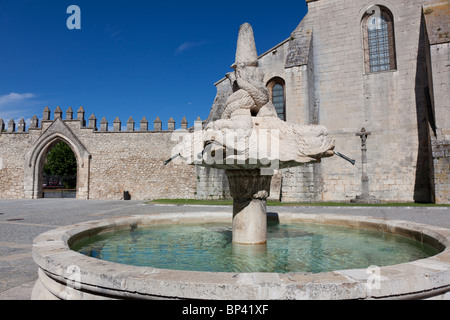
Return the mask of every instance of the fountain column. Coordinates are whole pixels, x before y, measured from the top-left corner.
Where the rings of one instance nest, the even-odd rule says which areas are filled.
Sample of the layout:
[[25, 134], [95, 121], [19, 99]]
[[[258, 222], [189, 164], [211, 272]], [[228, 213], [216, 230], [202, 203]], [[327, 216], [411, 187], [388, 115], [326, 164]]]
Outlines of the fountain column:
[[270, 192], [270, 186], [272, 175], [261, 175], [261, 169], [253, 170], [225, 170], [229, 183], [231, 196], [233, 197], [233, 243], [240, 244], [265, 244], [267, 237], [267, 229], [266, 200]]

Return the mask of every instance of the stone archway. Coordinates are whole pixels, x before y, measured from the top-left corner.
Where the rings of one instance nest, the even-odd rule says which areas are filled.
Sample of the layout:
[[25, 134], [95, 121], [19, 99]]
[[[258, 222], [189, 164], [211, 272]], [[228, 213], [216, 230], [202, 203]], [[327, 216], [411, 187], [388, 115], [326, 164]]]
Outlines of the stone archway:
[[25, 155], [24, 180], [24, 194], [26, 199], [36, 199], [42, 197], [42, 172], [45, 158], [47, 153], [55, 143], [62, 141], [68, 145], [74, 153], [77, 160], [77, 199], [89, 199], [89, 171], [91, 155], [84, 146], [66, 124], [59, 117], [51, 124], [33, 145]]

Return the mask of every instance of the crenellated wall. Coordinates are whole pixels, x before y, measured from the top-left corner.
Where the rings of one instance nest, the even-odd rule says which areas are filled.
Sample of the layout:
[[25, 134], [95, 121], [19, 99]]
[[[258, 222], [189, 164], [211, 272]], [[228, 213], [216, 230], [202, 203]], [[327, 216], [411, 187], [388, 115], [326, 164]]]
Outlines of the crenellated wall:
[[[7, 126], [0, 118], [0, 198], [38, 198], [42, 196], [42, 169], [46, 154], [56, 142], [63, 141], [69, 145], [76, 155], [78, 168], [77, 187], [77, 198], [86, 199], [122, 199], [124, 191], [129, 191], [131, 199], [180, 198], [194, 198], [196, 191], [195, 167], [175, 162], [168, 166], [163, 166], [163, 162], [172, 156], [172, 149], [177, 142], [174, 138], [175, 122], [171, 117], [167, 124], [167, 129], [163, 130], [161, 121], [158, 117], [154, 122], [153, 130], [148, 130], [148, 122], [144, 117], [137, 128], [131, 116], [127, 121], [126, 131], [121, 131], [121, 120], [116, 118], [111, 132], [105, 117], [101, 120], [99, 129], [96, 117], [92, 114], [86, 121], [84, 109], [80, 106], [75, 116], [71, 107], [67, 110], [64, 117], [60, 107], [56, 108], [52, 118], [50, 109], [45, 107], [41, 122], [35, 115], [31, 120], [29, 128], [25, 127], [23, 119], [16, 125], [12, 119]], [[187, 130], [187, 122], [185, 118], [181, 121], [181, 129]]]

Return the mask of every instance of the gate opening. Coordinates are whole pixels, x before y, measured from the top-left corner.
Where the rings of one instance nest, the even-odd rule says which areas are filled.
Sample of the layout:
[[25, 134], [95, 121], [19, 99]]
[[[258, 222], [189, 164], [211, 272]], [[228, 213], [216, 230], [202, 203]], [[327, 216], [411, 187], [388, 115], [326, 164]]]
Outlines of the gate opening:
[[76, 198], [77, 184], [77, 162], [75, 154], [69, 145], [59, 139], [49, 148], [43, 163], [42, 174], [42, 198]]

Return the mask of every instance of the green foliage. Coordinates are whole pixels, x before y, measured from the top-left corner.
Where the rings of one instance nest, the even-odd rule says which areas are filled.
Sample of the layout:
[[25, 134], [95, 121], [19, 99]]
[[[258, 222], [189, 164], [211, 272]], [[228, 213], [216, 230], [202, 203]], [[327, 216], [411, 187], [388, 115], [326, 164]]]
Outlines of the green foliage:
[[71, 148], [67, 144], [63, 142], [59, 142], [48, 152], [47, 156], [47, 160], [44, 166], [44, 174], [51, 176], [57, 176], [62, 177], [65, 188], [70, 188], [75, 187], [76, 183], [77, 165], [76, 158]]

